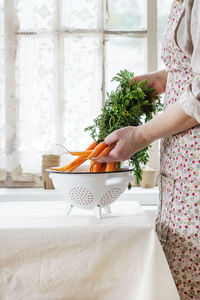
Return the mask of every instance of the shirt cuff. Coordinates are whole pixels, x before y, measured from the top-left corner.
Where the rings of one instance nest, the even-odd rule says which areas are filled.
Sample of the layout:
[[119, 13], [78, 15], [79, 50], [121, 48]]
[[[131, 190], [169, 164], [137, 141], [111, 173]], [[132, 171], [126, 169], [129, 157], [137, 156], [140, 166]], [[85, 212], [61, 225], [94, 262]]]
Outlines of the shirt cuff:
[[195, 118], [200, 124], [200, 99], [196, 98], [193, 94], [191, 90], [191, 85], [189, 85], [186, 90], [181, 96], [179, 100], [181, 107], [185, 112], [188, 115], [193, 118]]

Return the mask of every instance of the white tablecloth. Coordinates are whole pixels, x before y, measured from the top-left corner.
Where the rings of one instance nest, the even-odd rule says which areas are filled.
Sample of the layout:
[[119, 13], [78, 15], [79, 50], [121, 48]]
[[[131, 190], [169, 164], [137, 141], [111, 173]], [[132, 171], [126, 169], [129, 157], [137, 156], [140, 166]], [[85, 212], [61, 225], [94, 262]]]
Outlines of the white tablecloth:
[[106, 215], [100, 220], [95, 218], [92, 211], [74, 209], [69, 217], [64, 214], [65, 202], [26, 202], [0, 203], [0, 299], [5, 300], [128, 300], [178, 300], [179, 297], [164, 255], [153, 228], [151, 228], [146, 215], [137, 203], [120, 201], [112, 204], [112, 215]]

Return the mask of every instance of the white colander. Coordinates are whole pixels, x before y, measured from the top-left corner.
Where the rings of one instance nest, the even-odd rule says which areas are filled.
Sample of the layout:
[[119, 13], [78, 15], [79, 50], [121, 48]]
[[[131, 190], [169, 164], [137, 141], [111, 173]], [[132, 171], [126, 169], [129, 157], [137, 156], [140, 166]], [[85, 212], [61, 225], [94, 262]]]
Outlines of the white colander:
[[55, 189], [60, 195], [68, 204], [68, 214], [74, 206], [81, 208], [90, 209], [94, 209], [97, 217], [101, 219], [101, 208], [105, 208], [108, 212], [110, 211], [109, 206], [111, 203], [118, 199], [120, 195], [124, 192], [128, 184], [128, 182], [133, 181], [133, 176], [130, 175], [130, 172], [134, 169], [129, 167], [123, 168], [120, 171], [99, 173], [89, 173], [89, 166], [85, 165], [78, 168], [73, 172], [61, 172], [47, 169], [46, 171], [50, 173], [49, 177], [51, 178]]

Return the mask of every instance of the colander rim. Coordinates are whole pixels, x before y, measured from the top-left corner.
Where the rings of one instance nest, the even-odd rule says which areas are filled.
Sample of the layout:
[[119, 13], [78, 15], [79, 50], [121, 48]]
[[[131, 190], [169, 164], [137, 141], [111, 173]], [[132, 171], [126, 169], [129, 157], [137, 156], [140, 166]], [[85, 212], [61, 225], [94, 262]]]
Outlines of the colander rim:
[[[59, 171], [48, 169], [44, 170], [49, 173], [62, 174], [85, 174], [89, 175], [98, 174], [100, 175], [105, 174], [103, 175], [113, 173], [117, 174], [116, 173], [130, 172], [134, 170], [134, 167], [129, 166], [123, 167], [119, 170], [117, 171], [99, 172], [88, 172], [84, 171], [80, 172], [82, 171], [67, 172]], [[51, 168], [55, 168], [57, 167], [53, 167]]]

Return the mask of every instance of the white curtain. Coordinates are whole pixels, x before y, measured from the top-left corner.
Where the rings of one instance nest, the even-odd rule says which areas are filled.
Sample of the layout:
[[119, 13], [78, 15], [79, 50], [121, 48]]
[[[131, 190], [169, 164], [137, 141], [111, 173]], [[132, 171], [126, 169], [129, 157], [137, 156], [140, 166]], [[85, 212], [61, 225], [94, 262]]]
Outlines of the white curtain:
[[[96, 0], [85, 1], [79, 0], [0, 0], [1, 9], [0, 14], [0, 123], [0, 184], [11, 185], [16, 181], [20, 184], [31, 182], [33, 186], [40, 186], [41, 159], [43, 154], [54, 154], [64, 152], [55, 143], [61, 143], [66, 145], [71, 149], [83, 149], [91, 140], [88, 133], [84, 133], [84, 128], [92, 124], [94, 118], [99, 114], [102, 100], [101, 90], [102, 50], [102, 0]], [[62, 158], [67, 161], [67, 156]]]

